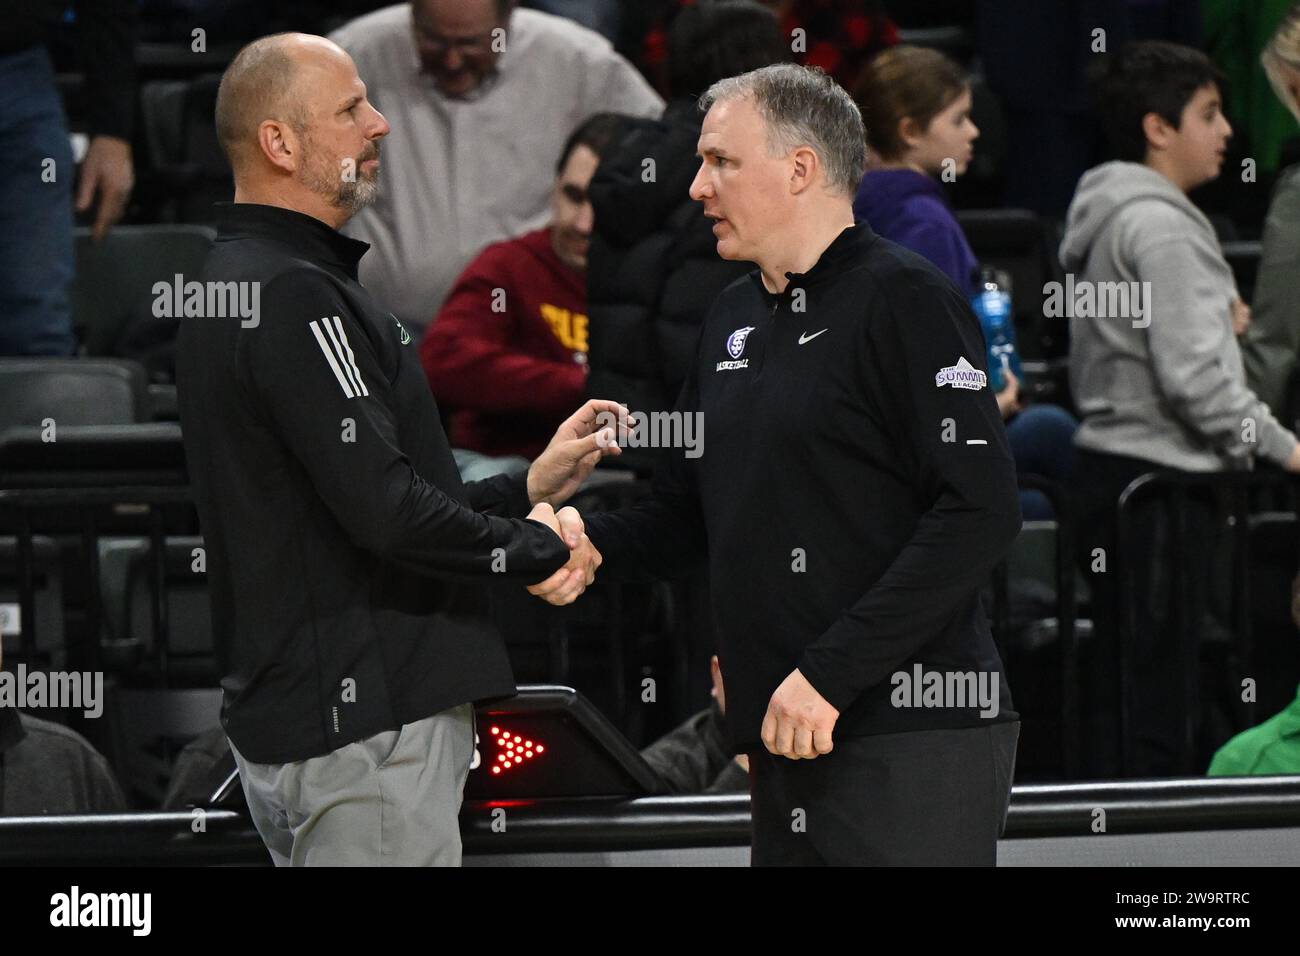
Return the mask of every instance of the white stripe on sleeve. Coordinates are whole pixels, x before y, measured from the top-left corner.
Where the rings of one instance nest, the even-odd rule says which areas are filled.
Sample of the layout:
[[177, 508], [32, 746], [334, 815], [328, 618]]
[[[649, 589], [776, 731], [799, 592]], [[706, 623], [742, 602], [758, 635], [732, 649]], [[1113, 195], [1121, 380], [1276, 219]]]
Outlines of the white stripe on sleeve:
[[339, 317], [334, 315], [333, 320], [342, 349], [341, 355], [346, 361], [345, 368], [349, 368], [360, 395], [368, 396], [368, 390], [362, 380], [359, 368], [356, 364], [354, 356]]
[[354, 390], [340, 367], [331, 346], [326, 340], [317, 321], [311, 321], [309, 325], [330, 367], [343, 390], [346, 397], [350, 398], [355, 397]]

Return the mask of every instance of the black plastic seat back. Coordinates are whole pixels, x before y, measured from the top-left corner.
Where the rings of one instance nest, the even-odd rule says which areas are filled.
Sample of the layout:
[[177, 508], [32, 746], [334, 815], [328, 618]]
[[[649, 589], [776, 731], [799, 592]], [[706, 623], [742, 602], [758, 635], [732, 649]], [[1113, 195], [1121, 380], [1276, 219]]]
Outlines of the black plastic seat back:
[[46, 442], [57, 441], [59, 430], [67, 427], [132, 424], [148, 420], [150, 412], [146, 374], [139, 364], [125, 360], [0, 358], [0, 433], [12, 428], [36, 428], [47, 432]]
[[165, 282], [170, 289], [179, 273], [185, 282], [196, 278], [216, 235], [208, 226], [180, 224], [117, 226], [101, 241], [95, 242], [86, 228], [76, 230], [76, 274], [72, 295], [74, 324], [89, 356], [114, 356], [125, 331], [135, 323], [152, 318], [156, 283]]
[[1050, 358], [1063, 353], [1066, 324], [1064, 320], [1046, 321], [1044, 317], [1045, 283], [1063, 279], [1054, 248], [1050, 223], [1031, 211], [1022, 209], [958, 210], [957, 218], [975, 255], [981, 263], [1004, 271], [1010, 276], [1013, 309], [1020, 351], [1024, 357], [1033, 359]]

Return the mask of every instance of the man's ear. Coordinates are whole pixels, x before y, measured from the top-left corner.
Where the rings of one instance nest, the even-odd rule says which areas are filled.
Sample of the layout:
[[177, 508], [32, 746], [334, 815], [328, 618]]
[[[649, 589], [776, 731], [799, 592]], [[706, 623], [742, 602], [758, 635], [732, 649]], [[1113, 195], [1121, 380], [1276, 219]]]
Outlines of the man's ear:
[[1163, 150], [1168, 148], [1171, 137], [1178, 132], [1161, 116], [1155, 112], [1148, 112], [1142, 118], [1142, 128], [1149, 150]]
[[297, 171], [303, 155], [300, 137], [289, 124], [281, 121], [268, 119], [261, 122], [257, 134], [258, 148], [269, 162], [287, 172]]
[[820, 167], [819, 157], [811, 147], [805, 146], [800, 146], [793, 151], [792, 158], [793, 162], [790, 181], [792, 194], [799, 194], [810, 186], [817, 171]]

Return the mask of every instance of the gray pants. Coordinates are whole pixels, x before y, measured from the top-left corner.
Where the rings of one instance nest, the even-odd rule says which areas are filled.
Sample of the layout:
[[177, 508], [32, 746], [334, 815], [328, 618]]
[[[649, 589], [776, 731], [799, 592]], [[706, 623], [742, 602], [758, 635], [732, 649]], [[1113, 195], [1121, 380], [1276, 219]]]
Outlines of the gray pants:
[[277, 866], [460, 866], [462, 849], [458, 821], [464, 786], [475, 748], [473, 705], [465, 704], [352, 743], [324, 755], [286, 764], [262, 764], [246, 761], [232, 745], [252, 819]]

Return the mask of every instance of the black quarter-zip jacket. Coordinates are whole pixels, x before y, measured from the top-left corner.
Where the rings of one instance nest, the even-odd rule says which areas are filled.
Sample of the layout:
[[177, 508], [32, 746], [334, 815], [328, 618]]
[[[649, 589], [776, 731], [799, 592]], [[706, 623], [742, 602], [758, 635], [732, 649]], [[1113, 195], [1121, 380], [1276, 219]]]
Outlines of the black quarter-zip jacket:
[[501, 639], [457, 612], [483, 583], [508, 581], [519, 587], [543, 579], [567, 561], [568, 549], [551, 529], [520, 517], [529, 511], [524, 480], [500, 478], [462, 485], [411, 335], [357, 281], [357, 265], [368, 246], [307, 215], [267, 205], [233, 204], [221, 208], [217, 243], [196, 280], [203, 283], [252, 283], [259, 289], [257, 319], [190, 314], [181, 321], [177, 358], [179, 404], [187, 461], [203, 534], [215, 640], [225, 667], [223, 725], [237, 748], [249, 761], [277, 763], [306, 759], [469, 701], [512, 694], [516, 687]]
[[[677, 411], [702, 414], [703, 444], [699, 458], [686, 458], [681, 448], [664, 451], [651, 497], [628, 510], [588, 516], [586, 530], [605, 558], [602, 574], [674, 576], [706, 560], [725, 688], [729, 742], [737, 752], [761, 748], [760, 727], [773, 691], [796, 667], [840, 713], [834, 733], [843, 737], [974, 725], [1017, 719], [989, 627], [985, 594], [990, 572], [1008, 550], [1021, 525], [1015, 469], [995, 399], [987, 386], [985, 343], [977, 320], [963, 296], [929, 262], [858, 224], [841, 232], [806, 274], [794, 274], [782, 295], [768, 293], [757, 270], [724, 289], [704, 322], [696, 360], [679, 399]], [[925, 706], [920, 686], [934, 672], [996, 680], [997, 713], [951, 695]]]

